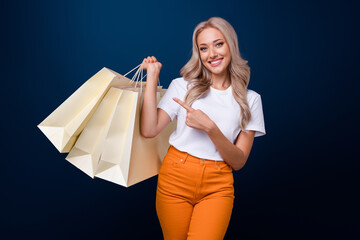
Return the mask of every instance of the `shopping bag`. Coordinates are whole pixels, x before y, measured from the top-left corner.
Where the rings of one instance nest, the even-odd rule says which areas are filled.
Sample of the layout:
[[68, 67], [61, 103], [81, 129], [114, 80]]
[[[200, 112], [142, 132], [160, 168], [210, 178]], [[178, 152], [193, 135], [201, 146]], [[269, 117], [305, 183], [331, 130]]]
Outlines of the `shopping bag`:
[[[140, 116], [144, 87], [141, 64], [129, 72], [139, 68], [131, 80], [125, 76], [119, 74], [105, 67], [86, 82], [38, 126], [60, 152], [70, 152], [65, 159], [91, 177], [97, 177], [128, 187], [158, 174], [161, 163], [169, 147], [168, 138], [175, 129], [176, 121], [171, 122], [156, 138], [144, 138], [140, 133]], [[157, 99], [159, 100], [167, 90], [158, 85], [157, 92]]]
[[75, 144], [65, 159], [83, 171], [91, 177], [94, 178], [96, 171], [99, 159], [102, 152], [103, 147], [105, 138], [107, 136], [108, 132], [118, 101], [121, 97], [122, 91], [121, 89], [115, 88], [112, 87], [106, 94], [83, 130], [80, 135]]
[[[175, 121], [171, 122], [159, 135], [154, 138], [145, 138], [140, 135], [140, 115], [142, 103], [143, 89], [139, 88], [126, 88], [121, 96], [110, 127], [109, 132], [106, 138], [104, 148], [98, 165], [96, 177], [104, 179], [126, 187], [128, 187], [158, 174], [162, 161], [169, 147], [168, 139], [170, 135], [174, 130], [176, 126]], [[158, 102], [166, 90], [159, 88], [157, 90], [157, 96]]]
[[111, 86], [127, 86], [131, 80], [105, 67], [88, 80], [44, 120], [38, 125], [38, 127], [57, 149], [60, 153], [69, 152], [73, 146], [77, 138], [86, 125], [97, 107]]

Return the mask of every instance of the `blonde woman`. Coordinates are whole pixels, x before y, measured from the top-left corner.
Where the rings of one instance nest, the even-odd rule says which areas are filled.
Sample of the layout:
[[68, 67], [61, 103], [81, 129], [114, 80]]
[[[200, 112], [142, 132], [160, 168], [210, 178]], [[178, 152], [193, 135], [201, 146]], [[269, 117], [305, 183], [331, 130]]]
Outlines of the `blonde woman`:
[[156, 209], [165, 240], [195, 239], [218, 240], [224, 238], [230, 219], [234, 202], [233, 170], [240, 170], [248, 159], [253, 143], [254, 137], [264, 135], [265, 130], [261, 98], [259, 94], [254, 91], [247, 89], [250, 77], [250, 69], [246, 61], [242, 59], [239, 52], [237, 36], [232, 26], [225, 19], [214, 17], [197, 25], [193, 34], [193, 51], [191, 59], [180, 71], [181, 78], [174, 79], [158, 105], [156, 99], [156, 88], [159, 75], [162, 65], [154, 56], [145, 58], [142, 67], [147, 70], [147, 84], [145, 89], [141, 120], [141, 132], [144, 137], [154, 137], [176, 117], [178, 126], [169, 139], [170, 147], [159, 171], [156, 198]]

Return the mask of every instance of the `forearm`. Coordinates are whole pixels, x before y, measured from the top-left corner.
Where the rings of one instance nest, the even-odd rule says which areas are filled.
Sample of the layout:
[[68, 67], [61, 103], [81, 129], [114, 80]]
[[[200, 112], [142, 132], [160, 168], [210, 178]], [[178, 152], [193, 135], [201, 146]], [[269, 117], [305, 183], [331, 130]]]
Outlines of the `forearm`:
[[156, 136], [156, 130], [158, 121], [157, 116], [157, 100], [156, 96], [157, 88], [157, 84], [158, 76], [153, 74], [149, 74], [148, 76], [147, 74], [147, 82], [144, 94], [142, 109], [141, 114], [141, 132], [144, 137], [152, 137]]
[[206, 132], [212, 141], [219, 152], [224, 161], [228, 164], [235, 170], [240, 170], [245, 164], [246, 160], [247, 160], [243, 151], [228, 140], [214, 122], [212, 122], [210, 126], [206, 129]]

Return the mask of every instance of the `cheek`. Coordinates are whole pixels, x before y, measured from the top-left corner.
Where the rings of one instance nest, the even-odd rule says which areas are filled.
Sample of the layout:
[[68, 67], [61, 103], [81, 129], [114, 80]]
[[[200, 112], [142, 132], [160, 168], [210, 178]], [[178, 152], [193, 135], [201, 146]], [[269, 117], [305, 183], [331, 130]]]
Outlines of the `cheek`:
[[230, 54], [230, 50], [227, 48], [222, 48], [221, 50], [221, 54], [224, 56], [229, 56]]
[[200, 56], [201, 61], [204, 63], [206, 63], [207, 58], [207, 54], [205, 53], [201, 53]]

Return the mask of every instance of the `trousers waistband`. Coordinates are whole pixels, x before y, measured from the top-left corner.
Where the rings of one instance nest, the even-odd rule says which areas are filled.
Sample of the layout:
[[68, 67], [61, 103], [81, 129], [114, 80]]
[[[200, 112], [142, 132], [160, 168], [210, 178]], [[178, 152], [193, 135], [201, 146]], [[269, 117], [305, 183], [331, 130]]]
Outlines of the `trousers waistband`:
[[176, 155], [178, 157], [178, 161], [181, 163], [189, 162], [201, 164], [200, 165], [214, 166], [219, 168], [227, 167], [231, 169], [233, 169], [224, 161], [210, 160], [199, 158], [187, 153], [188, 152], [183, 152], [177, 149], [173, 146], [171, 145], [169, 148], [168, 153]]

